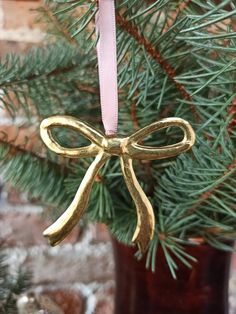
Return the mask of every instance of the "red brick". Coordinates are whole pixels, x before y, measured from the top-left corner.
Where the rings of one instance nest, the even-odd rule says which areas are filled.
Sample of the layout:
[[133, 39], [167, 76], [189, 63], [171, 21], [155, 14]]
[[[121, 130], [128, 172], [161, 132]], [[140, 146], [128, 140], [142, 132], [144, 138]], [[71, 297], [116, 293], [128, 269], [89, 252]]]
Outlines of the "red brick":
[[83, 297], [78, 292], [72, 291], [64, 291], [61, 290], [57, 291], [44, 291], [44, 293], [58, 305], [59, 305], [61, 309], [62, 309], [64, 314], [80, 314], [84, 313], [85, 307], [85, 302]]
[[4, 247], [8, 247], [21, 246], [28, 247], [28, 246], [45, 244], [46, 242], [42, 235], [42, 233], [46, 226], [44, 221], [38, 216], [33, 214], [13, 213], [8, 213], [6, 214], [0, 214], [0, 220], [1, 240], [4, 244]]
[[7, 29], [16, 29], [21, 27], [25, 27], [30, 28], [39, 27], [35, 24], [35, 20], [38, 13], [34, 10], [39, 7], [40, 3], [40, 1], [19, 1], [5, 0], [3, 1], [2, 2], [2, 7], [4, 14], [4, 20], [3, 27]]
[[110, 240], [110, 234], [106, 225], [104, 224], [98, 223], [94, 225], [95, 229], [94, 240], [93, 238], [93, 243], [105, 242], [109, 242]]
[[39, 135], [38, 131], [34, 126], [17, 128], [19, 127], [12, 125], [0, 125], [0, 140], [6, 141], [12, 143], [16, 146], [23, 148], [28, 151], [35, 152], [41, 152], [43, 145], [42, 141], [39, 139]]
[[113, 314], [114, 312], [114, 308], [113, 301], [108, 299], [101, 299], [103, 300], [99, 300], [96, 306], [95, 311], [94, 313], [97, 314]]
[[96, 293], [96, 297], [97, 301], [94, 314], [112, 314], [114, 311], [114, 297], [115, 291], [114, 286], [114, 282], [110, 282], [109, 285], [101, 287]]
[[4, 190], [7, 194], [7, 201], [12, 205], [21, 205], [26, 204], [28, 203], [27, 199], [25, 199], [24, 195], [20, 192], [18, 191], [9, 184], [5, 184], [4, 189]]
[[[31, 213], [33, 214], [21, 213], [4, 213], [0, 214], [0, 243], [3, 245], [1, 246], [7, 248], [14, 247], [28, 247], [42, 245], [47, 245], [47, 240], [43, 236], [43, 231], [49, 226], [51, 222], [47, 221], [41, 216], [38, 214]], [[71, 233], [62, 243], [73, 243], [77, 242], [78, 236], [78, 226]]]

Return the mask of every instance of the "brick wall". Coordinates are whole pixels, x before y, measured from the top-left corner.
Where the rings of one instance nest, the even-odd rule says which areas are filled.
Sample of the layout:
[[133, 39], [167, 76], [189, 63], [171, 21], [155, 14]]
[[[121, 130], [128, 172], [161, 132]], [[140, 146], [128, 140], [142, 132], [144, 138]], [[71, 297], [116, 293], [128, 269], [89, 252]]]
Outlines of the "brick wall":
[[3, 55], [7, 52], [11, 51], [12, 52], [26, 50], [30, 45], [39, 43], [43, 37], [43, 33], [39, 26], [34, 23], [36, 14], [33, 10], [38, 7], [40, 1], [22, 0], [0, 0], [0, 39], [1, 45], [0, 54]]
[[[56, 314], [77, 314], [84, 313], [111, 314], [113, 310], [114, 283], [113, 274], [114, 265], [110, 241], [106, 228], [102, 225], [90, 225], [87, 229], [82, 231], [77, 228], [59, 247], [50, 248], [42, 236], [42, 232], [50, 222], [43, 216], [43, 211], [41, 207], [28, 204], [23, 196], [9, 186], [0, 187], [0, 243], [2, 250], [6, 253], [13, 272], [21, 265], [32, 271], [33, 281], [32, 291], [28, 293], [28, 300], [24, 296], [19, 302], [20, 314], [36, 313], [41, 309], [47, 309]], [[41, 0], [0, 0], [0, 57], [10, 52], [26, 51], [30, 46], [40, 44], [43, 37], [43, 27], [34, 23], [35, 15], [33, 9], [38, 6]], [[0, 130], [7, 128], [8, 134], [14, 138], [15, 130], [5, 112], [0, 111]], [[232, 308], [230, 314], [236, 314], [236, 274], [233, 270], [230, 285], [231, 294], [230, 301]], [[22, 141], [24, 134], [24, 129], [17, 140]], [[236, 261], [232, 269], [236, 269]], [[28, 306], [28, 311], [22, 310]]]
[[[53, 248], [49, 247], [42, 235], [43, 231], [51, 222], [43, 216], [43, 211], [41, 207], [27, 203], [23, 196], [8, 185], [1, 187], [0, 204], [0, 241], [1, 249], [8, 257], [12, 272], [16, 271], [20, 265], [32, 271], [33, 288], [28, 294], [28, 300], [25, 295], [19, 301], [20, 314], [37, 313], [40, 308], [56, 314], [77, 314], [84, 313], [111, 314], [113, 310], [114, 281], [113, 276], [113, 258], [109, 236], [105, 226], [101, 225], [90, 225], [84, 230], [75, 229], [69, 237], [60, 246]], [[33, 10], [39, 5], [40, 1], [2, 0], [0, 4], [0, 56], [4, 56], [8, 52], [26, 51], [31, 46], [40, 44], [44, 34], [42, 26], [34, 23], [36, 14]], [[16, 131], [6, 113], [2, 110], [0, 114], [0, 130], [5, 129], [10, 137], [14, 138]], [[23, 129], [16, 140], [21, 143], [28, 131]]]

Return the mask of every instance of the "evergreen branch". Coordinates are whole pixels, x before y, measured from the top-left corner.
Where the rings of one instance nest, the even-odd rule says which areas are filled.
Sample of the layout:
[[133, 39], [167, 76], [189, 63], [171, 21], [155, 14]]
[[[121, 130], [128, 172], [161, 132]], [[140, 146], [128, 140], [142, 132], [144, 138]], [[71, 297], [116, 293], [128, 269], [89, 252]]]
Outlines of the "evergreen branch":
[[231, 117], [227, 127], [228, 132], [230, 135], [233, 131], [236, 125], [236, 98], [234, 98], [231, 105], [228, 110], [228, 113], [230, 116]]
[[63, 26], [57, 18], [57, 15], [53, 14], [53, 13], [48, 5], [45, 4], [39, 9], [44, 11], [42, 12], [47, 16], [49, 20], [60, 33], [66, 38], [69, 43], [73, 45], [77, 45], [78, 44], [76, 40], [72, 37], [67, 28], [63, 27]]
[[80, 82], [81, 83], [77, 83], [77, 88], [81, 91], [82, 91], [92, 94], [98, 95], [100, 94], [99, 89], [88, 85], [86, 85]]
[[46, 206], [46, 205], [55, 206], [62, 208], [66, 207], [70, 201], [64, 187], [64, 180], [67, 178], [68, 174], [66, 174], [64, 169], [46, 159], [40, 157], [34, 153], [26, 151], [22, 148], [16, 147], [12, 144], [7, 143], [4, 141], [0, 141], [0, 167], [5, 181], [10, 183], [19, 190], [27, 192], [30, 197], [36, 199]]
[[150, 56], [160, 64], [161, 68], [165, 71], [168, 76], [174, 83], [179, 91], [182, 95], [184, 99], [188, 101], [192, 99], [191, 98], [189, 94], [185, 89], [183, 85], [179, 83], [175, 80], [176, 71], [175, 70], [161, 55], [152, 45], [150, 42], [139, 34], [138, 28], [128, 21], [122, 18], [120, 14], [117, 13], [117, 22], [119, 26], [133, 37], [137, 42], [139, 44], [144, 47]]
[[[39, 78], [42, 74], [41, 75], [37, 73], [38, 74], [33, 74], [29, 73], [29, 75], [21, 79], [14, 79], [9, 82], [4, 82], [0, 83], [0, 88], [4, 88], [9, 87], [13, 85], [25, 84], [29, 81], [32, 81]], [[77, 66], [76, 65], [72, 65], [72, 66], [53, 69], [47, 73], [46, 73], [42, 75], [48, 78], [53, 77], [54, 77], [58, 75], [65, 75], [76, 69]], [[83, 89], [83, 86], [80, 87]], [[85, 88], [86, 91], [86, 85], [84, 88]]]
[[[46, 46], [35, 49], [31, 49], [24, 57], [10, 54], [3, 58], [0, 65], [0, 88], [8, 87], [17, 84], [25, 84], [36, 79], [57, 77], [60, 75], [66, 76], [78, 68], [79, 66], [88, 64], [88, 60], [83, 56], [80, 53], [77, 48], [62, 41], [55, 44], [50, 44]], [[85, 88], [84, 83], [80, 83], [82, 87]], [[87, 88], [90, 93], [91, 89]]]
[[[178, 90], [181, 94], [183, 98], [184, 99], [189, 102], [191, 101], [191, 97], [190, 95], [186, 90], [183, 84], [182, 84], [175, 80], [176, 73], [175, 69], [161, 56], [160, 52], [158, 52], [147, 39], [140, 35], [140, 34], [137, 27], [135, 26], [130, 22], [124, 19], [123, 19], [121, 15], [117, 13], [116, 16], [118, 25], [135, 39], [137, 43], [144, 47], [147, 52], [152, 58], [158, 62], [161, 67], [165, 72], [169, 78], [175, 85]], [[193, 114], [196, 120], [199, 121], [199, 115], [198, 115], [195, 107], [191, 104], [190, 107]]]
[[130, 114], [131, 120], [133, 123], [134, 130], [137, 129], [139, 129], [140, 125], [139, 127], [139, 123], [137, 117], [137, 109], [136, 104], [137, 103], [133, 102], [132, 101]]
[[[0, 65], [0, 87], [2, 90], [0, 98], [5, 107], [9, 112], [11, 116], [15, 116], [17, 111], [22, 108], [26, 114], [30, 119], [32, 112], [32, 108], [36, 108], [38, 117], [44, 117], [58, 113], [58, 107], [61, 113], [73, 113], [77, 105], [79, 98], [80, 104], [87, 105], [90, 101], [90, 105], [97, 102], [98, 92], [96, 79], [95, 66], [91, 67], [91, 60], [95, 63], [95, 59], [90, 60], [80, 55], [77, 48], [64, 42], [59, 42], [58, 44], [50, 45], [32, 50], [27, 53], [25, 57], [19, 56], [7, 55], [2, 61]], [[84, 97], [84, 93], [88, 93], [89, 96]], [[66, 107], [70, 101], [70, 108]]]
[[171, 16], [171, 20], [170, 22], [167, 20], [168, 29], [169, 28], [174, 25], [173, 24], [175, 20], [175, 18], [179, 16], [179, 14], [185, 10], [193, 0], [185, 0], [181, 2], [177, 7], [175, 11], [175, 14], [174, 12], [172, 18]]
[[[227, 169], [228, 168], [224, 173], [215, 180], [214, 185], [213, 187], [206, 191], [204, 191], [200, 196], [199, 194], [198, 200], [187, 212], [187, 214], [192, 215], [195, 211], [201, 205], [209, 199], [213, 194], [215, 192], [223, 186], [226, 179], [233, 174], [236, 170], [236, 158], [228, 165]], [[215, 185], [216, 182], [220, 182], [220, 183]]]
[[17, 297], [21, 294], [27, 289], [30, 288], [31, 284], [30, 282], [32, 277], [30, 273], [26, 272], [21, 269], [19, 269], [18, 273], [14, 275], [10, 274], [9, 267], [6, 262], [5, 256], [1, 254], [0, 257], [0, 281], [1, 285], [0, 292], [0, 312], [3, 314], [13, 314], [17, 313], [17, 307], [16, 305]]
[[51, 169], [56, 169], [54, 170], [67, 174], [65, 173], [70, 173], [70, 170], [63, 165], [60, 165], [41, 156], [32, 151], [30, 151], [28, 150], [13, 144], [8, 142], [7, 140], [1, 139], [0, 140], [0, 145], [7, 145], [9, 149], [8, 150], [6, 154], [4, 155], [4, 159], [8, 159], [17, 156], [15, 155], [20, 155], [25, 154], [29, 155], [34, 158], [44, 163], [46, 162], [50, 168]]

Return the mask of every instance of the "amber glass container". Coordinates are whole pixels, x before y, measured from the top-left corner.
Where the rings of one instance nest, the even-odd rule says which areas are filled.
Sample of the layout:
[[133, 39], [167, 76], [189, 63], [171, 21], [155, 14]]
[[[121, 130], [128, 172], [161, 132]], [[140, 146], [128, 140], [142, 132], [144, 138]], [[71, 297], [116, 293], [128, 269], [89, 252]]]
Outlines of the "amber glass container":
[[156, 262], [156, 273], [146, 270], [144, 261], [137, 261], [134, 257], [134, 249], [119, 243], [113, 239], [113, 244], [116, 267], [116, 285], [115, 314], [228, 314], [228, 287], [231, 253], [218, 250], [207, 245], [193, 246], [186, 247], [186, 252], [195, 257], [199, 261], [193, 264], [192, 270], [188, 268], [176, 260], [179, 268], [177, 275], [177, 280], [173, 280], [167, 265], [161, 247], [158, 251]]

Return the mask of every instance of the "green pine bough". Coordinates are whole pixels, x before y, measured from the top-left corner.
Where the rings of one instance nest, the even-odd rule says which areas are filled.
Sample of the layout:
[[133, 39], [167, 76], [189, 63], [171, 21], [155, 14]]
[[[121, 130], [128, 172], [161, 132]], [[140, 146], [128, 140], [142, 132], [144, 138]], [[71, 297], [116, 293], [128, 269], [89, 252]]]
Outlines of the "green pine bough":
[[[193, 258], [185, 253], [184, 245], [189, 244], [191, 238], [201, 237], [209, 244], [220, 249], [231, 249], [225, 244], [227, 239], [234, 239], [236, 235], [236, 87], [236, 6], [234, 1], [200, 0], [177, 1], [163, 0], [154, 1], [116, 0], [119, 74], [119, 134], [128, 134], [161, 118], [174, 116], [184, 118], [192, 124], [197, 136], [197, 141], [191, 152], [172, 159], [135, 163], [135, 171], [154, 208], [156, 219], [155, 235], [147, 254], [147, 266], [155, 270], [155, 259], [158, 245], [163, 248], [171, 273], [175, 275], [175, 257], [190, 267]], [[19, 131], [23, 125], [34, 126], [37, 133], [42, 119], [54, 114], [66, 114], [75, 116], [101, 128], [96, 51], [97, 36], [94, 26], [95, 16], [98, 10], [96, 1], [74, 0], [48, 0], [38, 9], [39, 20], [47, 25], [47, 35], [43, 46], [34, 48], [24, 56], [9, 55], [1, 60], [0, 69], [1, 102], [11, 115], [16, 125], [18, 115], [23, 113], [24, 117], [22, 124], [18, 123]], [[39, 138], [32, 150], [8, 141], [8, 135], [3, 133], [0, 137], [0, 150], [1, 166], [5, 179], [35, 198], [41, 203], [54, 208], [57, 216], [63, 212], [72, 199], [91, 160], [73, 160], [63, 159], [46, 150]], [[91, 199], [84, 219], [106, 223], [113, 234], [122, 242], [130, 245], [136, 222], [136, 212], [129, 194], [126, 190], [118, 161], [112, 158], [100, 172], [92, 191]], [[174, 143], [181, 140], [181, 134], [174, 128], [153, 134], [146, 139], [145, 144], [160, 146]], [[62, 129], [55, 129], [55, 135], [63, 146], [81, 146], [86, 144], [86, 140], [75, 133]]]
[[30, 284], [31, 275], [21, 270], [14, 276], [9, 274], [9, 270], [6, 261], [5, 257], [2, 255], [0, 255], [0, 283], [1, 287], [0, 292], [0, 313], [5, 314], [16, 314], [18, 313], [16, 304], [17, 302], [17, 297], [22, 293], [28, 288], [29, 288]]

